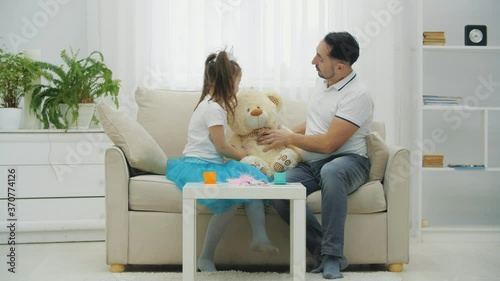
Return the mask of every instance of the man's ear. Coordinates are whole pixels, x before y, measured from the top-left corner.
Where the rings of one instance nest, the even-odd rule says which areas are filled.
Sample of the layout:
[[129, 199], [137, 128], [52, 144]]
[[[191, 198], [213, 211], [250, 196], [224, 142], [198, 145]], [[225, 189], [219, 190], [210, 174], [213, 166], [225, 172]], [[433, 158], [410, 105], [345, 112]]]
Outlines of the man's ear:
[[342, 61], [340, 61], [336, 63], [335, 67], [337, 71], [342, 72], [346, 69], [346, 63]]
[[267, 92], [269, 93], [265, 93], [265, 97], [266, 95], [271, 101], [272, 102], [276, 105], [278, 113], [281, 109], [283, 104], [282, 98], [280, 94], [276, 92]]

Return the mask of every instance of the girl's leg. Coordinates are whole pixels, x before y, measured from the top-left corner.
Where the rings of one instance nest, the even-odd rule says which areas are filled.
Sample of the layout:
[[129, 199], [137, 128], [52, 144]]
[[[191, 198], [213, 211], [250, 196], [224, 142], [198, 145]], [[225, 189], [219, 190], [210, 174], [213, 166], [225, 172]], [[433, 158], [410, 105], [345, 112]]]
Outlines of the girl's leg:
[[235, 205], [223, 213], [218, 215], [214, 215], [210, 221], [205, 238], [203, 249], [200, 256], [198, 260], [198, 266], [199, 270], [203, 272], [212, 271], [217, 271], [214, 264], [214, 258], [215, 252], [217, 245], [221, 238], [225, 230], [228, 223], [234, 215], [236, 210], [237, 206]]
[[246, 211], [252, 230], [253, 234], [253, 238], [251, 243], [251, 247], [254, 251], [258, 251], [265, 252], [272, 255], [276, 255], [279, 254], [279, 249], [274, 246], [269, 239], [266, 232], [265, 225], [265, 218], [264, 205], [263, 200], [251, 200], [250, 202], [246, 203], [245, 207]]

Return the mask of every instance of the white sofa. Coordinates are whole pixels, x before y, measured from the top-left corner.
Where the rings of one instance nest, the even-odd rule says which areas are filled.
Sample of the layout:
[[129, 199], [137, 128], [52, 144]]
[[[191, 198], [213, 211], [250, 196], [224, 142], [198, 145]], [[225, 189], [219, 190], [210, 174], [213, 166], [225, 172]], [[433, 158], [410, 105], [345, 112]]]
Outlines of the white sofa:
[[[163, 175], [137, 173], [130, 165], [137, 159], [127, 159], [126, 155], [131, 153], [131, 147], [124, 146], [127, 137], [119, 134], [112, 137], [118, 145], [108, 148], [105, 155], [106, 199], [106, 258], [112, 272], [125, 271], [125, 265], [182, 264], [182, 208], [181, 191]], [[388, 264], [391, 271], [401, 271], [404, 263], [409, 262], [409, 153], [407, 149], [387, 144], [388, 160], [383, 160], [383, 180], [372, 180], [349, 196], [348, 214], [345, 231], [345, 253], [351, 264]], [[167, 157], [180, 157], [185, 144], [188, 122], [199, 97], [200, 92], [185, 92], [137, 88], [136, 101], [139, 107], [136, 121], [148, 132], [132, 134], [144, 141], [150, 134]], [[228, 227], [217, 249], [215, 260], [216, 265], [285, 265], [289, 263], [289, 228], [272, 208], [267, 207], [266, 224], [269, 237], [280, 250], [279, 256], [271, 256], [250, 250], [251, 231], [244, 210], [240, 210]], [[305, 102], [285, 100], [283, 114], [286, 125], [292, 127], [305, 119]], [[200, 207], [198, 217], [198, 251], [202, 247], [207, 225], [212, 215], [207, 209]], [[307, 203], [320, 218], [320, 190], [307, 198]], [[375, 122], [373, 129], [384, 137], [386, 131], [383, 124]], [[112, 135], [109, 122], [114, 129], [120, 127], [108, 119], [108, 124], [103, 126], [108, 134]], [[116, 122], [137, 122], [118, 118]], [[101, 123], [106, 116], [101, 112]]]

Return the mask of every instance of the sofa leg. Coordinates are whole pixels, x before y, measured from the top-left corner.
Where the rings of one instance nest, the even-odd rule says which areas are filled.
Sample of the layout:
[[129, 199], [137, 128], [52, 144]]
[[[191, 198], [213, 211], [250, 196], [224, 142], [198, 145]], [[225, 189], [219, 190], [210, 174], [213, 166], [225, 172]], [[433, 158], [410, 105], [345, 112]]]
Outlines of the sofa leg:
[[110, 267], [110, 272], [117, 273], [124, 272], [125, 270], [125, 265], [123, 264], [111, 264]]
[[394, 263], [389, 265], [389, 271], [392, 272], [402, 272], [403, 270], [403, 264], [401, 263]]

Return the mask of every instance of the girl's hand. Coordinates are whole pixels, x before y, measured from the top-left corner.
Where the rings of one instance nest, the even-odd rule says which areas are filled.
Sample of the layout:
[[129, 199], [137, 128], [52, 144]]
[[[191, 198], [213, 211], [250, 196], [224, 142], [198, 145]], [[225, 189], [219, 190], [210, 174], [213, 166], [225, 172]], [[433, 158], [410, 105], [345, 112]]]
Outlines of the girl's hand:
[[242, 147], [241, 148], [242, 153], [245, 157], [248, 156], [249, 156], [248, 151], [246, 148]]
[[242, 159], [243, 158], [245, 157], [248, 156], [248, 151], [245, 147], [241, 146], [238, 148], [235, 147], [236, 151], [237, 149], [240, 154]]

